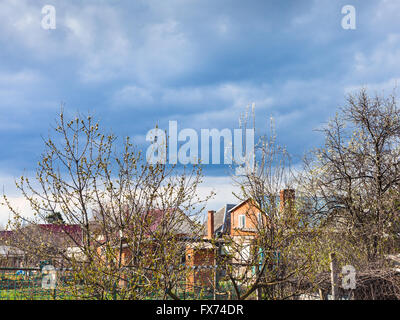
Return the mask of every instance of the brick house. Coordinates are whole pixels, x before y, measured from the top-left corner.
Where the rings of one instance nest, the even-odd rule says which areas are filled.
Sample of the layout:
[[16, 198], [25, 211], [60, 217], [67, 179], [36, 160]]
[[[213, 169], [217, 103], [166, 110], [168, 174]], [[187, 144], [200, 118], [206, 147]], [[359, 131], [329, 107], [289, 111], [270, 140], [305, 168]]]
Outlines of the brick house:
[[47, 259], [52, 255], [53, 264], [59, 266], [63, 266], [63, 259], [58, 252], [77, 247], [82, 240], [82, 228], [78, 225], [56, 224], [38, 224], [36, 225], [27, 225], [18, 230], [0, 231], [0, 244], [2, 248], [0, 255], [3, 261], [2, 264], [6, 264], [13, 267], [34, 266], [38, 265], [42, 257], [35, 256], [35, 253], [28, 247], [43, 246], [40, 244], [46, 244]]
[[186, 256], [186, 264], [190, 270], [186, 280], [186, 287], [188, 292], [195, 292], [202, 288], [202, 289], [213, 288], [216, 284], [216, 277], [223, 275], [223, 270], [216, 259], [222, 256], [223, 236], [230, 233], [231, 227], [230, 210], [236, 206], [233, 204], [225, 204], [222, 208], [217, 211], [208, 211], [207, 219], [203, 226], [202, 239], [194, 243], [187, 245]]
[[[268, 220], [268, 214], [267, 209], [264, 209], [264, 215], [260, 210], [260, 205], [255, 202], [255, 200], [247, 199], [236, 206], [229, 211], [231, 216], [231, 229], [230, 236], [234, 243], [240, 244], [241, 252], [237, 252], [234, 261], [240, 263], [246, 263], [254, 247], [253, 243], [257, 236], [259, 228], [268, 228], [270, 223]], [[284, 189], [280, 191], [279, 196], [270, 201], [277, 201], [273, 204], [275, 208], [279, 206], [279, 212], [289, 212], [294, 205], [295, 193], [294, 189]], [[239, 272], [243, 272], [244, 268], [239, 268]], [[259, 253], [262, 259], [263, 254]]]
[[[140, 258], [142, 263], [146, 264], [146, 258], [149, 266], [153, 263], [151, 254], [145, 254], [145, 252], [156, 252], [159, 248], [158, 242], [158, 237], [173, 235], [175, 241], [182, 246], [182, 255], [179, 257], [183, 264], [190, 253], [186, 251], [186, 242], [191, 243], [196, 230], [199, 226], [186, 215], [185, 213], [178, 209], [151, 209], [142, 213], [143, 218], [140, 223], [143, 230], [143, 237], [140, 250], [143, 253]], [[109, 235], [109, 242], [106, 249], [114, 248], [118, 249], [122, 248], [121, 253], [121, 266], [131, 266], [134, 262], [134, 251], [132, 245], [128, 243], [131, 237], [130, 232], [136, 232], [136, 229], [128, 227], [123, 231], [116, 231], [113, 237]], [[99, 257], [103, 260], [106, 244], [104, 236], [100, 234], [97, 239], [99, 245], [97, 249]], [[120, 286], [127, 286], [126, 280], [120, 280]], [[148, 277], [152, 277], [151, 271], [148, 275]]]
[[[246, 237], [254, 237], [260, 225], [267, 227], [268, 225], [267, 217], [263, 216], [258, 208], [258, 206], [253, 199], [247, 199], [229, 210], [230, 217], [231, 223], [231, 230], [230, 234], [233, 238], [237, 237], [241, 238]], [[277, 199], [277, 206], [279, 203], [280, 211], [283, 211], [285, 207], [289, 205], [290, 207], [294, 205], [295, 193], [294, 189], [285, 189], [280, 191], [279, 199]]]
[[216, 264], [214, 260], [216, 256], [215, 253], [215, 247], [212, 243], [206, 242], [201, 243], [189, 244], [186, 248], [186, 260], [185, 258], [186, 265], [189, 269], [186, 279], [186, 290], [189, 292], [197, 292], [202, 289], [212, 288], [214, 284], [214, 275], [215, 271], [214, 268]]
[[21, 266], [24, 264], [25, 256], [23, 251], [13, 246], [10, 246], [10, 242], [14, 235], [13, 231], [9, 231], [3, 230], [5, 231], [0, 231], [0, 267], [9, 267], [16, 268]]
[[[210, 241], [188, 247], [187, 254], [192, 258], [187, 260], [188, 264], [193, 270], [189, 275], [187, 279], [187, 287], [192, 289], [196, 286], [200, 287], [203, 286], [209, 287], [216, 279], [215, 269], [208, 266], [214, 266], [218, 263], [216, 257], [224, 255], [224, 252], [229, 251], [229, 247], [226, 247], [226, 243], [225, 239], [229, 238], [235, 243], [241, 246], [242, 251], [237, 253], [233, 259], [237, 262], [245, 262], [246, 258], [250, 256], [251, 247], [261, 223], [263, 227], [268, 227], [268, 222], [266, 217], [262, 215], [253, 199], [248, 199], [236, 205], [227, 204], [217, 211], [208, 211], [208, 215], [207, 220], [204, 226], [204, 240]], [[277, 204], [282, 212], [287, 205], [293, 206], [295, 197], [295, 191], [291, 189], [285, 189], [280, 191], [279, 197], [277, 197]], [[219, 276], [223, 275], [224, 270], [219, 268]], [[238, 268], [238, 273], [242, 272], [241, 268]]]

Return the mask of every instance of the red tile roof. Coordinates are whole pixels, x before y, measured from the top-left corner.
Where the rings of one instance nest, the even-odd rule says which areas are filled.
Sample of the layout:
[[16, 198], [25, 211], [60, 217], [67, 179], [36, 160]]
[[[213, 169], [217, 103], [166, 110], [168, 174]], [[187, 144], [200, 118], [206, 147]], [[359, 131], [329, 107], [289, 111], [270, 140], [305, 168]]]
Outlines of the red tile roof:
[[54, 224], [39, 224], [38, 227], [43, 230], [51, 233], [57, 236], [60, 235], [67, 235], [73, 238], [75, 241], [80, 242], [82, 238], [83, 232], [81, 226], [76, 224], [72, 225]]
[[9, 231], [3, 230], [5, 231], [0, 231], [0, 240], [6, 240], [10, 238], [14, 235], [14, 231]]

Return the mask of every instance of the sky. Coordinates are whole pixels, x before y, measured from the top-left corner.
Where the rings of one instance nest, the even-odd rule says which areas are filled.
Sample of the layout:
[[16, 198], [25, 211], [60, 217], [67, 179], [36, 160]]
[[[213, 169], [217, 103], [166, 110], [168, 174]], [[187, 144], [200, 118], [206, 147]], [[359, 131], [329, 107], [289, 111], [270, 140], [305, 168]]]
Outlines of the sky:
[[[14, 179], [24, 173], [32, 177], [43, 147], [42, 136], [46, 136], [63, 103], [67, 114], [92, 112], [106, 130], [112, 130], [116, 135], [133, 137], [135, 143], [144, 148], [150, 144], [145, 141], [146, 133], [157, 124], [161, 128], [168, 129], [168, 121], [178, 121], [178, 128], [209, 129], [237, 128], [239, 116], [250, 103], [256, 103], [256, 134], [265, 133], [270, 116], [274, 117], [279, 143], [286, 146], [295, 159], [300, 159], [304, 152], [323, 143], [323, 138], [315, 130], [335, 114], [338, 107], [344, 104], [346, 95], [364, 86], [372, 92], [390, 93], [400, 78], [400, 0], [272, 0], [268, 1], [188, 0], [112, 0], [60, 1], [0, 0], [0, 186], [23, 211], [28, 209], [13, 185]], [[209, 166], [205, 171], [205, 182], [200, 191], [201, 195], [213, 190], [218, 194], [208, 205], [208, 209], [217, 209], [225, 203], [236, 202], [226, 168]], [[356, 30], [342, 29], [342, 8], [351, 4], [356, 10]], [[42, 27], [42, 7], [51, 4], [56, 10], [56, 28], [47, 30]], [[8, 219], [8, 210], [0, 206], [0, 225]]]

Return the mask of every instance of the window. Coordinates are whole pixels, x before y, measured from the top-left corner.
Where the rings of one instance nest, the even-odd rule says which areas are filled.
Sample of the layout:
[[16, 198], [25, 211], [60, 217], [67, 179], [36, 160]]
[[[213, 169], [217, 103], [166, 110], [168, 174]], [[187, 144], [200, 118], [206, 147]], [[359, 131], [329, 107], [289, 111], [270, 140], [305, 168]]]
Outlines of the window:
[[246, 223], [245, 219], [245, 215], [239, 215], [238, 220], [239, 228], [244, 228], [245, 226], [245, 221]]

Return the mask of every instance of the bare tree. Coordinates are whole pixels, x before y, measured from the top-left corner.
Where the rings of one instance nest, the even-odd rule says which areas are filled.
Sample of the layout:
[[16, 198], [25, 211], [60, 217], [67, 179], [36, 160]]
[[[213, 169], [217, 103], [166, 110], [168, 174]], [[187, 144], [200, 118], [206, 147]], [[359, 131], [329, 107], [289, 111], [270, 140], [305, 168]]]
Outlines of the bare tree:
[[377, 95], [373, 98], [369, 97], [365, 89], [354, 95], [349, 95], [346, 106], [342, 108], [340, 113], [321, 130], [325, 137], [325, 146], [314, 151], [312, 160], [306, 162], [306, 174], [302, 177], [308, 187], [308, 196], [315, 199], [317, 213], [327, 221], [334, 223], [337, 228], [344, 232], [355, 242], [362, 247], [367, 256], [368, 261], [374, 261], [383, 254], [391, 251], [399, 236], [399, 214], [400, 152], [400, 113], [395, 96], [384, 97]]
[[394, 94], [385, 97], [381, 95], [369, 96], [366, 90], [362, 89], [358, 93], [348, 95], [347, 103], [334, 118], [320, 130], [325, 137], [325, 143], [323, 147], [315, 149], [310, 155], [306, 156], [304, 170], [298, 179], [304, 196], [308, 200], [309, 210], [317, 221], [321, 231], [320, 242], [315, 249], [322, 268], [327, 267], [325, 262], [330, 251], [337, 252], [340, 263], [353, 265], [359, 273], [371, 276], [375, 274], [387, 274], [392, 277], [393, 273], [387, 263], [384, 255], [398, 251], [399, 231], [399, 224], [400, 140], [400, 111]]
[[[230, 262], [226, 278], [231, 282], [234, 291], [238, 299], [246, 299], [256, 294], [257, 299], [288, 299], [300, 295], [303, 291], [300, 284], [310, 270], [312, 252], [304, 250], [313, 237], [308, 217], [300, 208], [299, 202], [295, 199], [292, 181], [292, 174], [290, 164], [290, 157], [287, 151], [277, 143], [273, 122], [271, 119], [271, 131], [269, 135], [261, 137], [256, 147], [255, 162], [255, 167], [233, 178], [240, 191], [235, 195], [243, 207], [240, 214], [246, 216], [245, 225], [231, 230], [231, 235], [224, 238], [229, 252], [228, 258]], [[231, 216], [232, 222], [232, 227], [236, 226], [236, 216]], [[280, 190], [284, 190], [281, 196]]]
[[[15, 184], [30, 205], [34, 218], [28, 218], [11, 205], [5, 194], [4, 199], [13, 215], [8, 225], [18, 235], [13, 245], [20, 247], [37, 260], [46, 259], [56, 260], [71, 271], [72, 279], [69, 283], [69, 292], [77, 297], [139, 299], [148, 296], [166, 295], [177, 298], [174, 291], [178, 283], [184, 279], [186, 270], [181, 267], [185, 244], [182, 240], [182, 235], [195, 234], [199, 228], [196, 222], [196, 214], [202, 210], [203, 200], [197, 197], [197, 189], [201, 181], [201, 169], [197, 166], [180, 170], [163, 164], [151, 164], [145, 161], [141, 151], [136, 149], [128, 138], [121, 144], [113, 134], [105, 134], [91, 116], [84, 117], [79, 114], [75, 119], [67, 120], [62, 111], [52, 135], [44, 141], [46, 147], [39, 162], [34, 183], [30, 178], [22, 176]], [[59, 216], [60, 228], [43, 232], [43, 222], [54, 216]], [[70, 231], [70, 226], [77, 226], [78, 230]]]

